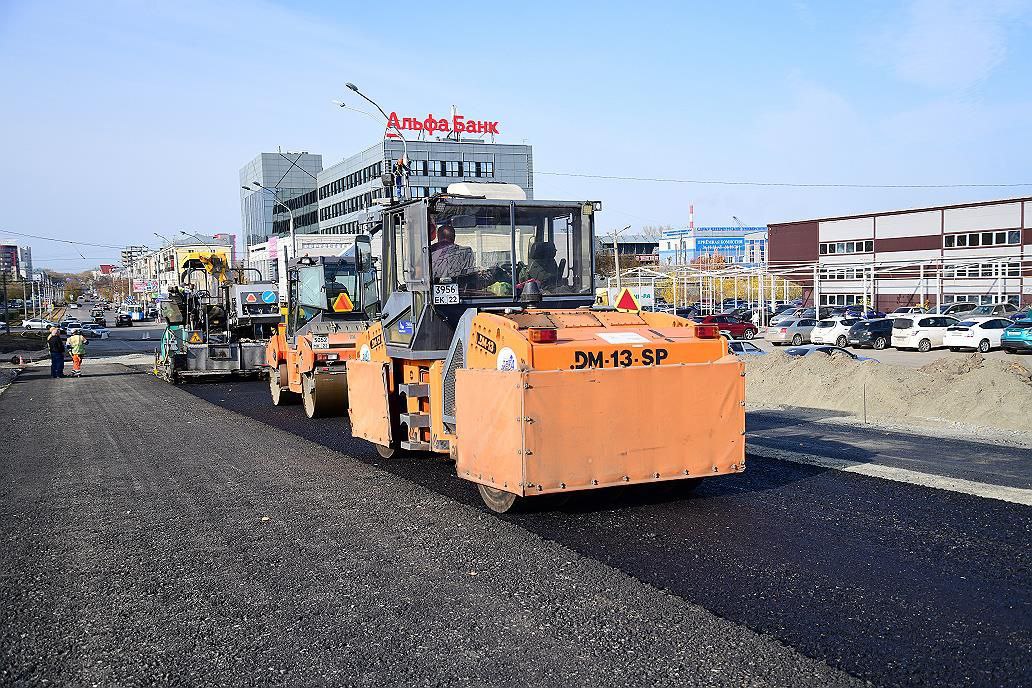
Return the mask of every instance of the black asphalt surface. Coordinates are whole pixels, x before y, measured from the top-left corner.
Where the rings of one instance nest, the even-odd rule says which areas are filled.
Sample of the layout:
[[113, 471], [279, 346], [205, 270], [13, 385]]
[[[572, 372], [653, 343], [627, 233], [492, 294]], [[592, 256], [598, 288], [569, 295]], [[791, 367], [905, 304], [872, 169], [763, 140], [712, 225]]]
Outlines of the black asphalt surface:
[[[17, 546], [4, 556], [3, 645], [12, 648], [0, 677], [145, 681], [197, 665], [191, 680], [218, 683], [290, 682], [477, 683], [675, 684], [688, 683], [822, 685], [849, 680], [823, 663], [879, 685], [1029, 685], [1032, 672], [1029, 511], [1027, 507], [751, 456], [746, 474], [709, 480], [689, 499], [655, 488], [597, 492], [500, 518], [485, 512], [473, 486], [456, 478], [449, 462], [427, 454], [382, 461], [365, 442], [350, 438], [345, 419], [307, 420], [299, 407], [273, 408], [262, 383], [201, 384], [178, 390], [145, 375], [49, 382], [23, 378], [0, 401], [0, 419], [29, 399], [41, 423], [57, 398], [45, 392], [64, 384], [97, 384], [88, 399], [103, 406], [113, 430], [99, 437], [83, 422], [84, 444], [123, 455], [99, 469], [86, 458], [6, 456], [2, 492]], [[855, 460], [876, 459], [880, 451], [844, 431], [810, 444]], [[822, 427], [805, 419], [789, 427], [796, 444]], [[114, 660], [119, 651], [140, 650], [148, 662], [120, 667]], [[770, 431], [775, 419], [750, 415], [750, 429]], [[85, 635], [59, 636], [62, 626], [81, 627], [87, 615]], [[147, 417], [148, 437], [124, 438]], [[31, 431], [16, 429], [14, 446], [23, 446]], [[182, 445], [198, 442], [204, 450], [184, 453]], [[32, 582], [9, 592], [11, 578]], [[224, 437], [200, 440], [224, 425]], [[46, 637], [43, 651], [33, 633]]]
[[[831, 418], [848, 419], [849, 415], [839, 412], [808, 409], [787, 409], [783, 410], [752, 410], [747, 413], [747, 425], [750, 443], [764, 447], [836, 459], [869, 462], [926, 473], [1004, 486], [1032, 489], [1032, 450], [1004, 445], [993, 441], [991, 433], [967, 439], [936, 437], [866, 426], [853, 418], [846, 424], [822, 422]], [[1029, 433], [1032, 437], [1032, 418]]]
[[[794, 686], [855, 685], [854, 678], [599, 561], [485, 512], [443, 462], [402, 460], [385, 470], [368, 446], [347, 438], [338, 419], [305, 426], [325, 438], [330, 448], [203, 401], [150, 375], [88, 360], [84, 378], [51, 380], [38, 368], [21, 377], [0, 397], [0, 421], [7, 450], [0, 457], [0, 684], [91, 686], [156, 685], [508, 685], [645, 685]], [[193, 387], [218, 399], [223, 394], [262, 415], [267, 409], [261, 386], [245, 385]], [[566, 519], [584, 536], [582, 515], [539, 514], [536, 518]], [[333, 449], [339, 441], [348, 444], [359, 461]], [[402, 477], [411, 466], [419, 480]], [[296, 406], [282, 417], [298, 419]]]

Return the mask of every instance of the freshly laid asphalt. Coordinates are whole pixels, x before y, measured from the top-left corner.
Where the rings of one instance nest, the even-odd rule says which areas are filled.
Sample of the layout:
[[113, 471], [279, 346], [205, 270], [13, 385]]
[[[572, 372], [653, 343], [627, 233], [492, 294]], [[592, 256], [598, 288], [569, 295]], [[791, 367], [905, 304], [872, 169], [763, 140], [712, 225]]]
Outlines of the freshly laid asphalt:
[[[274, 685], [298, 684], [679, 685], [834, 685], [866, 680], [879, 685], [1028, 685], [1032, 676], [1032, 597], [1029, 586], [1031, 522], [1028, 507], [752, 456], [745, 474], [707, 480], [693, 496], [643, 488], [596, 492], [500, 518], [484, 510], [472, 485], [456, 478], [449, 462], [427, 454], [383, 460], [364, 442], [351, 438], [345, 418], [306, 420], [299, 406], [272, 408], [264, 383], [242, 382], [173, 387], [120, 366], [95, 364], [81, 380], [50, 380], [34, 369], [0, 397], [0, 416], [10, 449], [0, 460], [0, 503], [5, 545], [0, 552], [0, 683]], [[910, 452], [903, 437], [885, 438], [895, 449], [878, 450], [866, 435], [853, 459]], [[1029, 466], [1018, 457], [1000, 481], [1019, 481]], [[989, 450], [950, 444], [944, 449], [963, 470], [962, 453]], [[848, 427], [825, 448], [849, 456]], [[789, 429], [795, 441], [818, 430], [802, 420]], [[749, 424], [773, 442], [769, 415]]]

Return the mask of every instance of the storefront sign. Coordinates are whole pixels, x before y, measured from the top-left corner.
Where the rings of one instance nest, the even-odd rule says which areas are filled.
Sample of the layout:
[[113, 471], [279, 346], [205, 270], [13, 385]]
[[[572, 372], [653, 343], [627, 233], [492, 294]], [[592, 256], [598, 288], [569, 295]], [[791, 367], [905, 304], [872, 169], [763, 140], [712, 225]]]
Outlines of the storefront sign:
[[396, 112], [391, 112], [388, 121], [388, 127], [403, 130], [426, 131], [429, 135], [438, 132], [447, 132], [489, 134], [500, 134], [498, 121], [476, 120], [468, 120], [464, 115], [454, 115], [451, 119], [445, 118], [439, 118], [432, 114], [428, 114], [425, 118], [415, 117], [399, 117]]

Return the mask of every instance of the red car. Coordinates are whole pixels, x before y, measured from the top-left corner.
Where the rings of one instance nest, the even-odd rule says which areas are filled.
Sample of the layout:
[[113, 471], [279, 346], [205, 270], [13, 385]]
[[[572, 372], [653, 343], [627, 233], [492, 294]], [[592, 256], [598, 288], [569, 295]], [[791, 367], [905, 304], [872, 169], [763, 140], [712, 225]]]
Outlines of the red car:
[[700, 319], [694, 319], [697, 323], [704, 324], [714, 324], [718, 326], [720, 332], [728, 335], [732, 338], [750, 340], [757, 334], [757, 328], [753, 323], [746, 321], [742, 321], [730, 315], [724, 314], [704, 316]]

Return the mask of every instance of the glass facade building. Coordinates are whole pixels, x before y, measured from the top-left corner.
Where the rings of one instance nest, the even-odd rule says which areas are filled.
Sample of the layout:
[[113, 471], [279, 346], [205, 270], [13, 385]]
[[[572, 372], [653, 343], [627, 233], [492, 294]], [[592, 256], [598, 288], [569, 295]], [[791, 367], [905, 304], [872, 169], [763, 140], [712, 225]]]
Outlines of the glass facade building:
[[251, 245], [263, 242], [273, 233], [287, 233], [289, 229], [289, 214], [269, 193], [261, 190], [245, 190], [244, 186], [252, 186], [255, 181], [270, 189], [277, 189], [279, 199], [289, 206], [294, 216], [296, 233], [313, 233], [318, 231], [315, 191], [317, 186], [317, 176], [322, 170], [322, 156], [305, 152], [276, 152], [272, 153], [261, 153], [241, 168], [239, 176], [241, 213], [241, 227], [244, 239], [244, 251]]
[[709, 256], [720, 256], [728, 263], [747, 265], [761, 265], [767, 262], [767, 227], [696, 227], [666, 230], [660, 242], [659, 253], [660, 264], [688, 264], [693, 260]]

